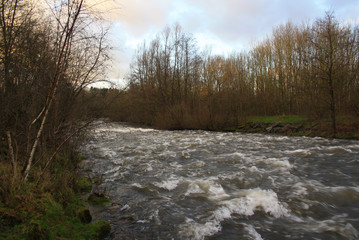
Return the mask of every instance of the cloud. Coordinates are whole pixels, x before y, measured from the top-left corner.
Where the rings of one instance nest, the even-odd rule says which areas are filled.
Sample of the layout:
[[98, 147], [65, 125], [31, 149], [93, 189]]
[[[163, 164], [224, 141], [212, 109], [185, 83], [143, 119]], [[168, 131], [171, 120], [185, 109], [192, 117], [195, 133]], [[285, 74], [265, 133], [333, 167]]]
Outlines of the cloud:
[[273, 28], [290, 20], [296, 23], [300, 23], [304, 21], [314, 20], [323, 15], [325, 11], [335, 9], [342, 15], [347, 11], [348, 7], [352, 8], [358, 5], [357, 0], [303, 0], [299, 1], [291, 0], [223, 0], [221, 1], [215, 0], [107, 0], [89, 0], [93, 2], [100, 1], [105, 2], [96, 5], [101, 9], [114, 21], [119, 21], [123, 23], [126, 30], [135, 37], [140, 38], [159, 32], [167, 25], [171, 25], [178, 22], [186, 31], [194, 33], [206, 33], [220, 39], [227, 44], [249, 43], [270, 34]]
[[330, 5], [330, 7], [329, 11], [334, 11], [335, 16], [339, 16], [337, 20], [342, 21], [354, 24], [358, 24], [359, 22], [359, 1], [355, 0], [327, 0], [328, 5]]
[[119, 14], [121, 10], [121, 5], [119, 0], [84, 0], [84, 5], [89, 12], [95, 15], [99, 15], [100, 16], [106, 20], [112, 22], [118, 20], [117, 17]]
[[122, 8], [122, 13], [117, 18], [126, 25], [130, 32], [136, 36], [141, 36], [150, 29], [155, 29], [159, 30], [163, 28], [168, 21], [168, 14], [170, 10], [172, 5], [171, 1], [165, 0], [157, 0], [153, 1], [143, 0], [121, 0]]
[[150, 40], [158, 33], [162, 31], [166, 25], [180, 24], [185, 32], [193, 33], [200, 45], [212, 45], [213, 52], [219, 54], [222, 48], [224, 53], [233, 50], [240, 50], [248, 48], [265, 37], [271, 35], [273, 28], [290, 21], [297, 25], [306, 22], [312, 22], [318, 18], [323, 17], [326, 11], [334, 11], [339, 21], [354, 22], [359, 23], [359, 0], [237, 0], [138, 0], [87, 0], [87, 2], [100, 4], [94, 4], [96, 8], [105, 13], [106, 18], [114, 22], [115, 26], [112, 30], [113, 43], [117, 46], [117, 57], [122, 69], [129, 65], [129, 60], [136, 47], [144, 40]]
[[96, 0], [86, 0], [85, 3], [88, 9], [93, 13], [101, 14], [106, 20], [113, 22], [121, 22], [127, 25], [129, 29], [135, 33], [142, 31], [146, 31], [149, 27], [158, 26], [162, 26], [164, 22], [167, 22], [167, 16], [171, 5], [171, 1], [163, 0]]
[[[196, 32], [200, 32], [204, 29], [229, 44], [235, 44], [240, 41], [248, 43], [270, 33], [273, 27], [284, 23], [291, 19], [296, 22], [306, 19], [310, 19], [316, 16], [320, 10], [320, 6], [315, 1], [311, 0], [294, 1], [264, 0], [251, 1], [245, 0], [224, 0], [220, 1], [214, 0], [186, 0], [186, 4], [192, 8], [196, 9], [199, 14], [195, 17], [191, 16], [187, 17], [182, 14], [183, 20], [181, 22], [185, 29], [189, 26]], [[195, 25], [198, 29], [193, 29]]]

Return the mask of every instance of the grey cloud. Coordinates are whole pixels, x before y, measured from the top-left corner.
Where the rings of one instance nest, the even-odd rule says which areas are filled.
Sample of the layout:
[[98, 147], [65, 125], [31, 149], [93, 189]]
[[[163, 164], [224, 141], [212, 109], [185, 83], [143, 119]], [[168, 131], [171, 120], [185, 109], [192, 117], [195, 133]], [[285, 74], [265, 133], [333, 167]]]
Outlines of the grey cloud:
[[[120, 3], [121, 12], [111, 16], [115, 21], [119, 21], [123, 24], [122, 32], [115, 33], [127, 39], [137, 39], [144, 40], [144, 38], [161, 31], [167, 25], [171, 25], [177, 22], [183, 27], [184, 31], [196, 34], [202, 33], [208, 36], [212, 36], [217, 40], [219, 39], [223, 45], [250, 47], [252, 42], [258, 41], [271, 34], [273, 28], [288, 21], [291, 21], [297, 24], [304, 22], [313, 22], [316, 18], [324, 16], [325, 11], [334, 10], [336, 15], [339, 15], [338, 19], [350, 18], [359, 20], [359, 5], [358, 0], [219, 0], [112, 0]], [[129, 53], [121, 58], [128, 58]], [[130, 53], [129, 48], [125, 52]]]
[[152, 1], [144, 0], [123, 0], [122, 2], [123, 10], [119, 20], [123, 21], [127, 25], [129, 30], [136, 36], [142, 36], [144, 32], [151, 28], [156, 28], [161, 29], [168, 21], [168, 13], [170, 12], [172, 5], [171, 1], [163, 0], [156, 0]]
[[[300, 22], [309, 19], [315, 18], [320, 11], [320, 7], [312, 0], [291, 1], [267, 0], [250, 1], [246, 0], [224, 0], [220, 1], [210, 0], [187, 0], [187, 4], [195, 6], [200, 9], [204, 9], [205, 14], [197, 20], [206, 22], [207, 30], [211, 32], [219, 38], [230, 44], [240, 41], [244, 41], [249, 42], [254, 39], [260, 38], [264, 35], [268, 34], [272, 31], [273, 27], [286, 22], [291, 19], [296, 22]], [[201, 29], [196, 29], [196, 31], [201, 31]]]

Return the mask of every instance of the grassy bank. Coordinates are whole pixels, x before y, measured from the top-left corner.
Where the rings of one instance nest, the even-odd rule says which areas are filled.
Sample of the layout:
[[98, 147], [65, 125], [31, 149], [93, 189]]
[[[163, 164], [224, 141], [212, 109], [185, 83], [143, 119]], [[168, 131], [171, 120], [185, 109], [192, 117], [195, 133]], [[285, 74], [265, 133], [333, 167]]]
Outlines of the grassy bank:
[[[303, 136], [308, 136], [313, 137], [317, 136], [322, 137], [332, 137], [332, 123], [330, 119], [310, 119], [300, 116], [293, 115], [295, 116], [255, 116], [247, 117], [243, 123], [238, 126], [235, 130], [240, 132], [259, 133], [276, 133], [284, 135]], [[359, 139], [359, 118], [351, 116], [340, 116], [336, 118], [337, 124], [337, 131], [336, 138], [349, 139]]]
[[41, 182], [37, 183], [33, 180], [37, 179], [36, 172], [28, 182], [19, 181], [12, 184], [8, 182], [7, 186], [4, 185], [8, 176], [8, 165], [0, 162], [1, 197], [0, 206], [0, 239], [32, 239], [36, 240], [47, 239], [101, 239], [109, 233], [110, 229], [109, 223], [105, 221], [91, 221], [91, 216], [82, 197], [83, 193], [91, 191], [92, 187], [91, 182], [85, 179], [81, 178], [77, 175], [77, 165], [81, 161], [81, 157], [72, 154], [72, 156], [58, 157], [54, 168], [44, 178]]
[[295, 115], [291, 115], [285, 116], [281, 115], [283, 116], [250, 116], [246, 118], [246, 121], [250, 122], [259, 123], [302, 123], [307, 121], [307, 118], [302, 116]]

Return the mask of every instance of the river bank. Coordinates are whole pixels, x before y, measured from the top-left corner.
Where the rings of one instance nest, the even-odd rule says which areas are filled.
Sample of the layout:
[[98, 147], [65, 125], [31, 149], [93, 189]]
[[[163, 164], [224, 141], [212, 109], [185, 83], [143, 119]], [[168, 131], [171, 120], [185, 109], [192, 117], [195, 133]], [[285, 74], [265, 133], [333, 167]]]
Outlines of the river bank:
[[[45, 180], [39, 184], [31, 179], [29, 182], [16, 182], [9, 188], [9, 192], [5, 195], [4, 191], [5, 185], [1, 188], [0, 203], [0, 239], [8, 240], [19, 239], [41, 240], [54, 239], [91, 239], [93, 240], [102, 239], [110, 232], [110, 226], [108, 222], [98, 219], [93, 220], [89, 210], [89, 204], [99, 204], [92, 202], [91, 193], [93, 188], [91, 180], [83, 177], [78, 172], [78, 165], [83, 159], [78, 153], [71, 156], [58, 156], [55, 171], [50, 174], [45, 176]], [[0, 175], [3, 183], [7, 177], [6, 166], [0, 162]]]
[[[298, 136], [319, 137], [332, 138], [332, 131], [330, 123], [324, 122], [312, 122], [290, 123], [277, 122], [273, 123], [259, 122], [246, 122], [233, 129], [229, 129], [232, 131], [247, 133], [253, 133], [276, 134], [290, 136]], [[337, 133], [335, 138], [344, 139], [359, 139], [359, 123], [348, 123], [346, 124], [342, 124], [337, 127]]]
[[[202, 130], [230, 132], [275, 134], [287, 136], [299, 136], [316, 137], [333, 138], [332, 124], [329, 119], [310, 119], [300, 116], [257, 116], [255, 117], [248, 117], [243, 119], [236, 125], [230, 124], [232, 125], [219, 126], [200, 128], [189, 128], [183, 127], [159, 128], [165, 130]], [[336, 130], [337, 132], [334, 138], [343, 139], [352, 139], [359, 140], [359, 118], [353, 117], [339, 117], [337, 120], [337, 126]]]

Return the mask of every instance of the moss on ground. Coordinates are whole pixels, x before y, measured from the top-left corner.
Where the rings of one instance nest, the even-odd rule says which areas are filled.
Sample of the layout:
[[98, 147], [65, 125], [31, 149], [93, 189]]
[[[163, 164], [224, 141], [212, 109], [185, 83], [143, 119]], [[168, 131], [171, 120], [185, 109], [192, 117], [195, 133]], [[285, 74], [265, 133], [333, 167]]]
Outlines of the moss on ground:
[[[43, 195], [37, 205], [38, 212], [27, 212], [28, 219], [16, 220], [19, 214], [12, 212], [15, 210], [2, 207], [0, 211], [0, 239], [8, 240], [13, 239], [28, 239], [32, 240], [53, 239], [84, 239], [95, 240], [104, 238], [110, 231], [110, 226], [108, 222], [104, 221], [91, 222], [91, 216], [89, 212], [85, 207], [80, 195], [74, 193], [74, 201], [67, 204], [67, 207], [60, 204], [50, 195]], [[12, 216], [14, 220], [8, 221], [5, 216]], [[23, 208], [18, 211], [25, 211]]]
[[[234, 131], [249, 133], [274, 133], [265, 128], [271, 125], [267, 124], [282, 124], [283, 128], [277, 133], [284, 135], [298, 136], [321, 137], [329, 138], [333, 137], [331, 119], [327, 118], [319, 119], [308, 119], [303, 116], [257, 116], [247, 117], [245, 121], [240, 124]], [[335, 137], [343, 139], [359, 139], [359, 118], [351, 116], [337, 116], [337, 133]], [[293, 128], [289, 127], [290, 125], [295, 126], [296, 129], [293, 132]], [[287, 132], [285, 128], [287, 128]]]
[[111, 203], [111, 200], [104, 195], [102, 194], [97, 193], [93, 193], [88, 197], [88, 201], [90, 204], [97, 205], [102, 205]]
[[88, 236], [92, 237], [95, 239], [101, 239], [107, 236], [109, 233], [111, 229], [111, 227], [109, 223], [106, 221], [101, 220], [91, 223], [88, 232]]
[[92, 188], [92, 184], [91, 179], [87, 178], [80, 177], [82, 178], [77, 179], [77, 184], [76, 184], [80, 192], [83, 192], [87, 193], [91, 192]]
[[[91, 180], [84, 178], [79, 178], [76, 174], [76, 166], [81, 157], [76, 157], [72, 161], [61, 159], [63, 164], [55, 164], [53, 170], [45, 175], [44, 179], [39, 185], [31, 180], [27, 182], [20, 181], [10, 188], [5, 188], [5, 185], [0, 186], [0, 239], [5, 240], [23, 240], [27, 239], [31, 240], [54, 239], [94, 240], [101, 239], [107, 235], [110, 230], [110, 226], [108, 222], [104, 221], [91, 222], [92, 218], [89, 211], [86, 207], [86, 203], [82, 200], [82, 192], [91, 192], [92, 188]], [[0, 179], [3, 180], [9, 179], [9, 172], [0, 162]]]
[[306, 117], [295, 115], [291, 115], [285, 116], [281, 115], [279, 116], [251, 116], [246, 118], [246, 119], [248, 122], [261, 123], [299, 123], [304, 122], [308, 119]]

